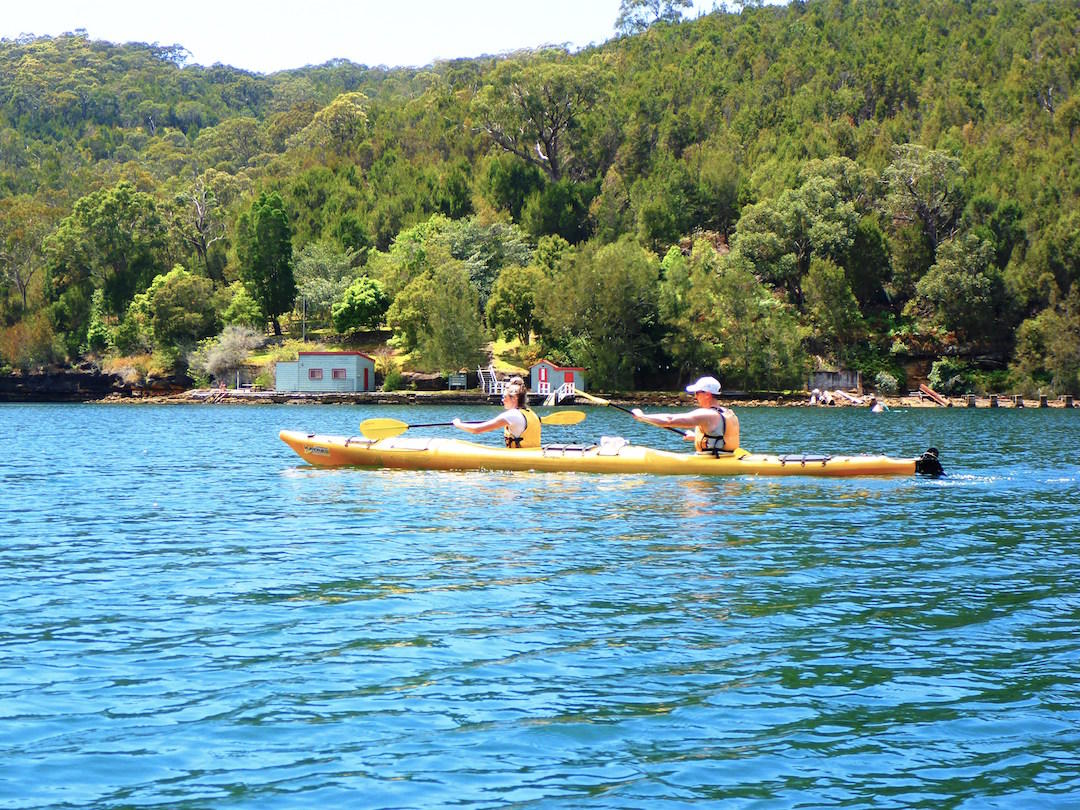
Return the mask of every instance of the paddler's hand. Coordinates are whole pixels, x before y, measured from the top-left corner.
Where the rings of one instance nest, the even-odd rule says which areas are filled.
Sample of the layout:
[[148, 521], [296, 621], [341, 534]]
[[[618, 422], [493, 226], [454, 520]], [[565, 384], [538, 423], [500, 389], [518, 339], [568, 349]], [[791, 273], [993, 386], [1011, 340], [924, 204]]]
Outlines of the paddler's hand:
[[461, 419], [459, 418], [454, 418], [452, 421], [452, 425], [457, 428], [461, 428], [462, 424]]
[[632, 416], [636, 419], [640, 421], [646, 421], [644, 417], [643, 411], [639, 408], [634, 408], [631, 412]]

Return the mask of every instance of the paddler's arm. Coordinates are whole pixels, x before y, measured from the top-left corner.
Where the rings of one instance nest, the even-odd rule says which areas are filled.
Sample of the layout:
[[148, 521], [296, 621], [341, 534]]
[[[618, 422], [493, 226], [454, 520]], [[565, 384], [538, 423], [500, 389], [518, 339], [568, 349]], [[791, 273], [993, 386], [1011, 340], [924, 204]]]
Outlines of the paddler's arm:
[[684, 431], [683, 439], [694, 440], [693, 428], [699, 424], [692, 414], [659, 414], [647, 415], [642, 412], [640, 408], [634, 408], [631, 412], [634, 418], [640, 421], [662, 427], [687, 428], [691, 431]]
[[452, 423], [454, 427], [473, 434], [477, 434], [510, 426], [503, 413], [499, 415], [483, 422], [464, 422], [459, 418], [455, 418]]

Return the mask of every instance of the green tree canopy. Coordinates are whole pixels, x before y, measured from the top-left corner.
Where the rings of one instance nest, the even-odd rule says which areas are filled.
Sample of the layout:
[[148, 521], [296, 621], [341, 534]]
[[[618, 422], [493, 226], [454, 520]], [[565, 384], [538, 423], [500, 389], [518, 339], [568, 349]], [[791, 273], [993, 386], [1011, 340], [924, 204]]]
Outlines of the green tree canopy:
[[345, 291], [340, 301], [333, 303], [332, 316], [334, 329], [340, 333], [377, 326], [385, 315], [390, 303], [385, 295], [381, 282], [366, 276], [362, 276], [355, 279]]
[[9, 289], [13, 287], [19, 296], [22, 312], [28, 309], [31, 284], [43, 268], [42, 242], [53, 226], [57, 213], [54, 207], [29, 195], [21, 195], [0, 200], [0, 283]]
[[615, 22], [616, 31], [624, 35], [631, 35], [641, 33], [657, 22], [675, 23], [682, 19], [682, 9], [690, 9], [694, 6], [692, 0], [621, 0], [618, 17]]
[[864, 324], [862, 314], [843, 268], [828, 258], [814, 258], [811, 263], [804, 285], [807, 309], [816, 338], [820, 345], [836, 351], [842, 356], [844, 349], [860, 337]]
[[266, 317], [255, 300], [250, 294], [243, 282], [237, 281], [230, 285], [224, 292], [223, 298], [225, 302], [221, 318], [226, 325], [245, 326], [254, 328], [264, 325], [266, 321]]
[[460, 261], [451, 259], [414, 278], [395, 299], [387, 312], [386, 321], [393, 331], [400, 348], [414, 353], [414, 363], [422, 367], [448, 372], [475, 365], [481, 358], [485, 338], [479, 315], [477, 292], [469, 281], [468, 272]]
[[610, 74], [602, 59], [575, 60], [560, 52], [550, 50], [537, 53], [531, 60], [505, 60], [497, 65], [473, 101], [473, 112], [481, 128], [497, 146], [538, 168], [554, 181], [587, 173], [587, 167], [581, 165], [574, 145], [584, 119], [605, 93]]
[[168, 252], [166, 233], [151, 195], [138, 191], [130, 183], [120, 182], [115, 186], [95, 192], [77, 201], [72, 212], [45, 242], [47, 290], [57, 331], [68, 336], [68, 346], [74, 351], [84, 342], [89, 316], [89, 303], [94, 289], [103, 289], [105, 312], [110, 315], [122, 313], [135, 294], [143, 291], [167, 260]]
[[844, 199], [835, 180], [819, 175], [810, 178], [799, 188], [785, 191], [776, 200], [768, 200], [746, 207], [738, 223], [731, 247], [752, 261], [758, 273], [771, 283], [786, 288], [792, 303], [801, 306], [803, 302], [802, 284], [813, 257], [842, 260], [853, 245], [858, 225], [858, 217], [853, 203]]
[[537, 298], [546, 281], [545, 272], [535, 265], [524, 266], [513, 264], [503, 268], [496, 280], [486, 306], [486, 315], [489, 326], [503, 334], [507, 338], [516, 338], [528, 346], [537, 323]]
[[305, 303], [309, 315], [329, 317], [333, 305], [341, 299], [356, 277], [355, 267], [357, 260], [352, 251], [341, 248], [329, 241], [309, 242], [295, 256], [294, 273], [299, 295]]
[[293, 308], [297, 293], [292, 260], [292, 228], [281, 197], [277, 192], [270, 193], [262, 192], [238, 223], [239, 239], [238, 249], [244, 279], [249, 285], [262, 311], [271, 321], [276, 335], [282, 334], [278, 317]]
[[659, 263], [655, 255], [639, 246], [632, 238], [627, 237], [616, 243], [602, 246], [589, 243], [566, 255], [543, 291], [540, 313], [545, 341], [569, 356], [574, 363], [589, 368], [590, 378], [599, 385], [625, 389], [632, 387], [639, 371], [654, 366], [655, 356]]
[[1017, 381], [1032, 393], [1048, 389], [1056, 394], [1080, 391], [1080, 288], [1074, 288], [1065, 299], [1055, 303], [1034, 317], [1023, 322], [1017, 332], [1017, 347], [1011, 370]]
[[886, 169], [884, 175], [887, 186], [886, 209], [895, 223], [918, 225], [934, 251], [944, 241], [954, 234], [967, 200], [966, 178], [968, 173], [957, 158], [941, 150], [930, 149], [918, 144], [909, 143], [896, 146], [894, 160]]
[[174, 348], [192, 347], [201, 339], [216, 333], [221, 326], [215, 309], [213, 285], [210, 280], [190, 273], [181, 266], [176, 266], [167, 273], [156, 277], [147, 291], [150, 326], [156, 346]]
[[916, 296], [908, 307], [932, 324], [957, 332], [960, 338], [978, 342], [990, 340], [1001, 333], [1001, 320], [1004, 302], [1004, 284], [1002, 274], [993, 263], [994, 246], [973, 233], [942, 243], [935, 263], [917, 285]]

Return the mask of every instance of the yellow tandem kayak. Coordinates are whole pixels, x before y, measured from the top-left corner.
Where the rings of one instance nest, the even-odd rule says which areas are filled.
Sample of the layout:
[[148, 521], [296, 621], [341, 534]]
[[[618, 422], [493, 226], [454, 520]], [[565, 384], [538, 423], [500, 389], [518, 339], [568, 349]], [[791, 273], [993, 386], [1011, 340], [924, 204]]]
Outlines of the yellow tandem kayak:
[[301, 431], [281, 430], [278, 436], [305, 461], [316, 466], [352, 466], [420, 470], [491, 470], [608, 473], [641, 473], [663, 475], [803, 475], [833, 477], [912, 475], [918, 473], [937, 475], [942, 473], [936, 450], [932, 448], [920, 458], [892, 458], [884, 456], [772, 455], [753, 454], [741, 449], [719, 457], [689, 453], [676, 453], [617, 441], [591, 445], [550, 444], [537, 449], [511, 449], [456, 439], [409, 437], [396, 437], [373, 440], [358, 436], [320, 435]]

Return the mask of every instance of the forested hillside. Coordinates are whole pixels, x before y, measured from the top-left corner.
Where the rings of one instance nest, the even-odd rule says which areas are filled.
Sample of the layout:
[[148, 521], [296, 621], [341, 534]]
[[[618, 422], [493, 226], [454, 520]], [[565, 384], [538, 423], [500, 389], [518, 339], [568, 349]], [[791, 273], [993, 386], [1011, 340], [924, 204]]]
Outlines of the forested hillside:
[[589, 368], [595, 384], [608, 387], [673, 386], [694, 372], [717, 371], [731, 388], [801, 387], [814, 364], [858, 367], [885, 389], [904, 386], [913, 361], [933, 362], [932, 383], [944, 389], [1080, 393], [1080, 53], [1080, 7], [1072, 0], [815, 0], [663, 23], [576, 54], [552, 49], [395, 70], [338, 62], [270, 75], [186, 65], [184, 48], [93, 42], [81, 33], [0, 44], [0, 371], [86, 360], [215, 375], [258, 334], [312, 332], [337, 341], [380, 326], [392, 336], [380, 369], [453, 370], [476, 363], [493, 337], [514, 342], [523, 361], [540, 356]]

